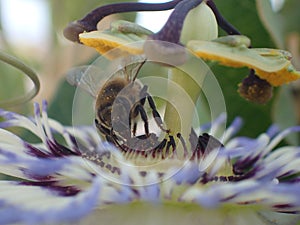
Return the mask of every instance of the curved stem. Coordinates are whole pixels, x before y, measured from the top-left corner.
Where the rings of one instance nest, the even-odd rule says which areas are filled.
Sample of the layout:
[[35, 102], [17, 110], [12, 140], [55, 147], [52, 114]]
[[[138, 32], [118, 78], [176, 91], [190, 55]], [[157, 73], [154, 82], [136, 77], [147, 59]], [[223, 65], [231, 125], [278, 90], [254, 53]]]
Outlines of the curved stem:
[[30, 78], [34, 85], [33, 89], [31, 91], [24, 95], [14, 99], [5, 101], [0, 101], [0, 106], [3, 107], [9, 107], [26, 102], [30, 100], [37, 95], [40, 89], [40, 82], [37, 75], [32, 69], [16, 58], [9, 55], [1, 51], [0, 52], [0, 60], [18, 69], [24, 73]]
[[218, 25], [228, 34], [231, 35], [241, 35], [241, 33], [231, 24], [223, 17], [217, 8], [217, 7], [213, 1], [214, 0], [208, 0], [207, 3], [207, 5], [211, 8], [214, 13], [215, 14]]
[[182, 0], [181, 2], [177, 4], [174, 10], [170, 16], [168, 20], [162, 29], [157, 33], [153, 35], [152, 34], [152, 39], [175, 43], [179, 43], [182, 29], [184, 22], [185, 19], [187, 15], [190, 11], [191, 10], [199, 5], [204, 1], [202, 0]]
[[99, 7], [95, 9], [89, 13], [83, 18], [79, 20], [73, 22], [68, 25], [64, 30], [64, 36], [68, 39], [75, 42], [79, 42], [78, 35], [85, 31], [89, 32], [90, 31], [97, 30], [97, 25], [100, 20], [109, 15], [119, 13], [129, 12], [148, 11], [161, 11], [173, 9], [178, 3], [183, 0], [174, 0], [169, 2], [163, 3], [142, 3], [138, 2], [118, 3], [106, 5]]
[[169, 70], [169, 77], [170, 83], [168, 87], [168, 104], [167, 102], [164, 118], [167, 127], [173, 135], [180, 133], [184, 137], [188, 137], [190, 133], [194, 114], [195, 107], [195, 103], [197, 100], [201, 91], [200, 88], [195, 81], [190, 75], [178, 68], [173, 68]]

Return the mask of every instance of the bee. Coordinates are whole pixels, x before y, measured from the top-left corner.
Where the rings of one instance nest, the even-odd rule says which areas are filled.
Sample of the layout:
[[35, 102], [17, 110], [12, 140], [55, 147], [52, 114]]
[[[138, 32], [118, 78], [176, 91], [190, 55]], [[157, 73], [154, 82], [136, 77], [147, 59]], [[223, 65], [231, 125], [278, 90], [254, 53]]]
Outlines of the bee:
[[[107, 141], [112, 143], [119, 147], [126, 152], [135, 149], [149, 149], [153, 151], [167, 147], [175, 149], [176, 145], [172, 136], [168, 142], [165, 138], [163, 141], [159, 141], [156, 135], [149, 132], [149, 127], [148, 116], [144, 106], [146, 101], [150, 107], [155, 122], [162, 131], [168, 134], [169, 130], [165, 129], [160, 115], [157, 110], [155, 103], [152, 97], [148, 92], [148, 86], [141, 83], [137, 78], [142, 67], [147, 60], [143, 58], [132, 58], [132, 56], [124, 61], [129, 60], [132, 64], [126, 65], [116, 72], [113, 76], [106, 80], [99, 85], [92, 76], [100, 76], [95, 68], [83, 67], [75, 68], [67, 74], [67, 81], [72, 85], [78, 86], [92, 95], [95, 99], [95, 125], [101, 134], [105, 137]], [[136, 136], [138, 118], [141, 119], [144, 125], [144, 134]]]
[[[114, 75], [110, 77], [98, 68], [92, 66], [76, 67], [67, 74], [67, 81], [72, 85], [80, 87], [94, 97], [95, 101], [95, 126], [103, 137], [109, 142], [118, 147], [122, 152], [130, 154], [132, 152], [137, 153], [146, 157], [150, 156], [154, 158], [160, 156], [163, 158], [171, 155], [175, 152], [177, 145], [175, 140], [168, 129], [165, 128], [161, 117], [157, 110], [153, 97], [149, 94], [147, 85], [143, 85], [137, 78], [141, 69], [146, 62], [145, 58], [131, 58], [132, 56], [126, 60], [134, 63], [126, 65], [126, 62], [117, 62], [112, 65], [121, 64], [120, 68]], [[206, 133], [197, 137], [195, 131], [191, 129], [190, 139], [191, 151], [188, 150], [184, 139], [179, 132], [176, 136], [183, 147], [185, 156], [191, 155], [191, 159], [198, 159], [203, 158], [204, 154], [218, 147], [223, 147], [222, 143], [212, 136]], [[148, 116], [145, 107], [146, 101], [150, 107], [154, 120], [158, 127], [166, 134], [162, 141], [158, 137], [155, 133], [150, 133], [149, 128]], [[139, 118], [142, 120], [144, 127], [144, 133], [140, 135], [136, 135]], [[100, 81], [96, 79], [100, 77]]]

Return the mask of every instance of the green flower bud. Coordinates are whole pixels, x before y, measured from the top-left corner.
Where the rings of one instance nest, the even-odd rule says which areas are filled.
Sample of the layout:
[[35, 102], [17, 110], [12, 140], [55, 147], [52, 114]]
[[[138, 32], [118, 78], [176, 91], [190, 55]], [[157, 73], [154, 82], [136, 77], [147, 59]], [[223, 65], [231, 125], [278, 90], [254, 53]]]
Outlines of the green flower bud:
[[181, 36], [181, 42], [184, 44], [191, 40], [203, 40], [207, 41], [215, 39], [218, 37], [218, 25], [214, 14], [212, 10], [205, 4], [207, 3], [201, 3], [201, 4], [189, 12], [184, 22], [183, 28]]

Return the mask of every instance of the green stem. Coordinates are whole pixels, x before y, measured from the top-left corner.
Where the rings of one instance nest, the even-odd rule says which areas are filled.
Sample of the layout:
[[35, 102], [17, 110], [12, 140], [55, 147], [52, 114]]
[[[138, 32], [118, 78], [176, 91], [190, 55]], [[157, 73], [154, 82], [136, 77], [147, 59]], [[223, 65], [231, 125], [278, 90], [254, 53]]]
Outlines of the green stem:
[[16, 98], [9, 100], [4, 101], [0, 101], [0, 107], [9, 107], [26, 102], [30, 100], [34, 97], [36, 96], [40, 89], [40, 83], [37, 75], [32, 69], [16, 58], [9, 55], [1, 51], [0, 52], [0, 60], [18, 69], [24, 73], [30, 78], [34, 85], [33, 89], [26, 94], [17, 98]]
[[177, 133], [181, 133], [183, 137], [188, 137], [190, 132], [195, 109], [195, 103], [198, 98], [200, 93], [200, 89], [198, 85], [192, 77], [188, 74], [182, 70], [178, 68], [172, 68], [169, 72], [169, 76], [170, 84], [168, 88], [168, 102], [166, 107], [165, 116], [165, 121], [166, 125], [173, 135], [176, 135]]

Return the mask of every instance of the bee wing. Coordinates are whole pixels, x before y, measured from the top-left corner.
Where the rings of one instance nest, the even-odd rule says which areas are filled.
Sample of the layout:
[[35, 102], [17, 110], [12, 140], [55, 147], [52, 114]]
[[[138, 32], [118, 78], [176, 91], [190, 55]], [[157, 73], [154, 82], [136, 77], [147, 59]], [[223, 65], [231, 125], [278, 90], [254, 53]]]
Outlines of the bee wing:
[[145, 61], [145, 57], [141, 56], [129, 56], [129, 57], [117, 59], [112, 62], [107, 62], [109, 61], [101, 59], [102, 60], [95, 61], [93, 65], [81, 66], [73, 68], [66, 73], [66, 79], [71, 85], [76, 86], [82, 89], [94, 97], [96, 97], [98, 92], [103, 84], [113, 76], [120, 76], [125, 77], [129, 80], [135, 80], [138, 72], [142, 65]]
[[94, 97], [96, 97], [97, 93], [97, 91], [99, 88], [97, 85], [99, 82], [96, 81], [94, 74], [95, 74], [100, 71], [99, 70], [98, 68], [91, 66], [78, 66], [80, 67], [76, 67], [69, 70], [66, 75], [66, 79], [69, 84], [73, 86], [76, 86], [82, 89]]
[[143, 55], [130, 55], [126, 57], [118, 60], [120, 61], [115, 60], [115, 64], [118, 65], [119, 70], [118, 73], [124, 74], [126, 78], [133, 81], [135, 80], [139, 71], [143, 65], [146, 61], [146, 57]]

